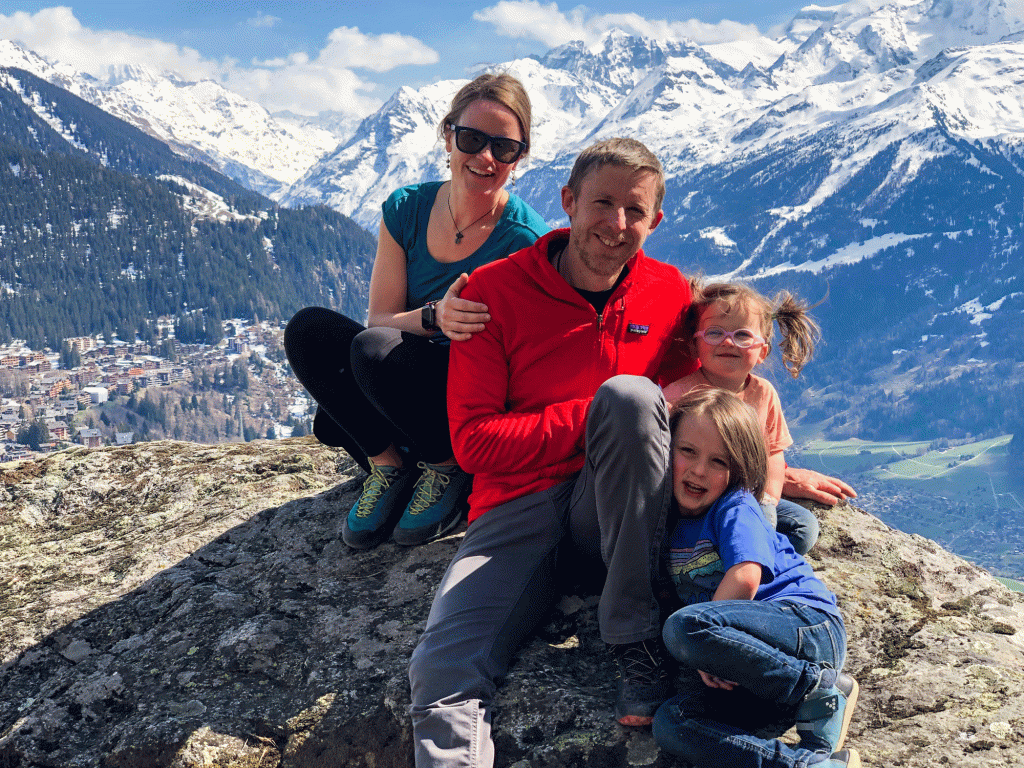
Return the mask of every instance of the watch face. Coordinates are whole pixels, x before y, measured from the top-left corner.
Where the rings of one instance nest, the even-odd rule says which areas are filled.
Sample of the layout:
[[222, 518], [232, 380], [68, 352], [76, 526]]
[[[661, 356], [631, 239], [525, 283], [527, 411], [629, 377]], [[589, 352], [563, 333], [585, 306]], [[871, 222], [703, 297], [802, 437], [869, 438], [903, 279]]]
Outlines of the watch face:
[[422, 307], [421, 318], [421, 324], [424, 329], [430, 331], [436, 331], [440, 329], [436, 326], [435, 306], [433, 302], [431, 302]]

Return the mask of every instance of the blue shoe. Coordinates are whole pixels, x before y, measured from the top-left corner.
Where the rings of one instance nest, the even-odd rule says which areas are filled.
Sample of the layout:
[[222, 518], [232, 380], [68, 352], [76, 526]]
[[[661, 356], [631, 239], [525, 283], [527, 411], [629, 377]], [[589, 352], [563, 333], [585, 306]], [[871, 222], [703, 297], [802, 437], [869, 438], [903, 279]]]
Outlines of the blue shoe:
[[856, 680], [844, 673], [828, 669], [822, 672], [816, 688], [806, 695], [796, 711], [796, 726], [800, 739], [800, 747], [816, 752], [832, 755], [842, 748], [852, 716], [859, 690]]
[[409, 500], [418, 472], [414, 470], [376, 465], [371, 461], [371, 471], [364, 482], [361, 494], [347, 515], [342, 532], [344, 542], [350, 547], [356, 549], [368, 549], [376, 546], [388, 538], [396, 519]]
[[392, 534], [395, 543], [405, 546], [422, 544], [439, 537], [456, 527], [460, 521], [464, 510], [466, 496], [471, 483], [471, 477], [456, 465], [438, 465], [419, 462], [418, 466], [422, 471], [417, 481], [411, 498]]
[[825, 761], [814, 764], [814, 768], [861, 768], [861, 763], [859, 754], [855, 749], [850, 748], [836, 751]]
[[658, 708], [671, 694], [671, 681], [661, 649], [660, 640], [653, 639], [634, 643], [609, 646], [619, 667], [616, 701], [614, 706], [615, 718], [622, 726], [647, 726], [651, 724]]

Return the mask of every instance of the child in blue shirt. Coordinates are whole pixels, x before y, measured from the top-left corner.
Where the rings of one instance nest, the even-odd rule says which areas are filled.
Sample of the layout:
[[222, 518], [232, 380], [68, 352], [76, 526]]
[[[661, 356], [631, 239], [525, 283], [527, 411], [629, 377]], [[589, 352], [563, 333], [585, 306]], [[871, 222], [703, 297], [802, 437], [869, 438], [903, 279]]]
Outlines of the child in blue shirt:
[[[698, 766], [729, 768], [803, 768], [812, 764], [824, 768], [857, 768], [861, 764], [856, 750], [842, 748], [859, 690], [856, 681], [841, 671], [846, 649], [846, 631], [835, 599], [789, 542], [766, 523], [758, 502], [767, 478], [767, 452], [756, 412], [729, 392], [701, 388], [676, 401], [671, 411], [673, 497], [679, 520], [669, 540], [667, 567], [683, 607], [670, 616], [663, 629], [664, 646], [678, 660], [685, 679], [676, 696], [660, 706], [652, 725], [659, 747]], [[795, 723], [801, 741], [795, 746], [753, 734], [767, 726]]]

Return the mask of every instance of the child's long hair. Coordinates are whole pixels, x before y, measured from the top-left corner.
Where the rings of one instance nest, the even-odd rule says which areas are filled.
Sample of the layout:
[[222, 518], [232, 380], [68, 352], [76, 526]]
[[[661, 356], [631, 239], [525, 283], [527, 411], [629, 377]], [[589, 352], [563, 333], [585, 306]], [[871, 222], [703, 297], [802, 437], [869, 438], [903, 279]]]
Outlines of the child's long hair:
[[767, 474], [767, 451], [764, 437], [756, 411], [726, 390], [701, 388], [692, 390], [673, 404], [670, 413], [670, 431], [674, 441], [676, 429], [683, 419], [691, 415], [701, 415], [707, 417], [715, 426], [727, 451], [730, 473], [728, 490], [739, 488], [749, 491], [755, 498], [760, 499], [765, 489]]
[[698, 331], [702, 315], [710, 307], [719, 302], [725, 305], [727, 313], [742, 308], [752, 310], [760, 316], [761, 333], [770, 349], [773, 333], [774, 321], [778, 323], [782, 338], [779, 345], [784, 365], [793, 378], [797, 378], [805, 363], [812, 358], [816, 342], [820, 337], [820, 327], [809, 314], [811, 307], [788, 291], [781, 291], [770, 300], [743, 283], [723, 283], [703, 284], [701, 277], [690, 278], [692, 300], [687, 316], [685, 331], [691, 341]]

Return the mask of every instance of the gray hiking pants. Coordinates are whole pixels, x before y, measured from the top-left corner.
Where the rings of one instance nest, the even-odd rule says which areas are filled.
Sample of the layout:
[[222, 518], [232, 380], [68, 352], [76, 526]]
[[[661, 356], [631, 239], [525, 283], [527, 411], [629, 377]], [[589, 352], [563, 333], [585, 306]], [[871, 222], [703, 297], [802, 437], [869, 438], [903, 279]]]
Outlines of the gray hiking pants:
[[608, 569], [598, 609], [601, 638], [607, 643], [627, 643], [659, 637], [661, 631], [659, 609], [653, 589], [671, 486], [667, 409], [659, 387], [644, 377], [616, 376], [597, 391], [588, 416], [585, 466], [576, 478], [489, 510], [471, 524], [459, 549], [437, 590], [424, 632], [411, 658], [410, 672], [416, 767], [487, 768], [494, 763], [490, 708], [498, 678], [506, 672], [514, 654], [560, 594], [554, 573], [560, 544], [569, 537], [584, 551], [600, 554]]

